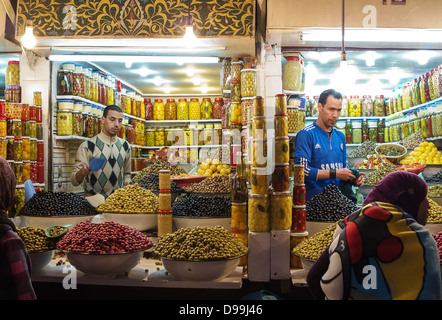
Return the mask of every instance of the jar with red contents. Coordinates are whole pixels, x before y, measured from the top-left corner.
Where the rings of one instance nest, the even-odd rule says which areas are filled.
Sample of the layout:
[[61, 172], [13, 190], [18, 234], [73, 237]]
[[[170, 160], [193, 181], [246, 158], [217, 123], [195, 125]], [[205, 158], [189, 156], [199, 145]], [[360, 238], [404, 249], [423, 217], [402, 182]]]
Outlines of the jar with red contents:
[[213, 119], [220, 119], [222, 118], [222, 114], [223, 104], [224, 106], [223, 98], [215, 98], [215, 100], [212, 107], [212, 113]]
[[293, 205], [305, 205], [306, 201], [306, 191], [305, 184], [297, 184], [293, 186]]
[[37, 183], [41, 183], [40, 184], [44, 183], [44, 162], [37, 162]]
[[293, 205], [292, 208], [292, 219], [291, 232], [304, 232], [306, 229], [306, 207], [305, 205], [301, 206], [297, 205]]
[[36, 113], [36, 120], [35, 118], [36, 123], [42, 123], [42, 108], [41, 106], [37, 106], [35, 107]]
[[37, 116], [36, 112], [37, 114], [36, 106], [31, 105], [30, 107], [29, 105], [29, 120], [32, 121], [36, 121]]
[[44, 160], [44, 141], [37, 141], [37, 162], [43, 162]]
[[146, 120], [152, 120], [153, 118], [153, 106], [151, 102], [151, 99], [146, 98], [144, 99], [145, 111], [145, 115]]
[[26, 121], [28, 121], [30, 116], [30, 108], [28, 104], [22, 104], [21, 107], [21, 120]]
[[5, 104], [6, 104], [5, 100], [0, 100], [0, 118], [5, 117], [6, 117], [6, 111], [5, 107], [6, 108]]
[[38, 179], [38, 169], [37, 162], [35, 161], [31, 161], [30, 168], [30, 179], [33, 183], [37, 183]]

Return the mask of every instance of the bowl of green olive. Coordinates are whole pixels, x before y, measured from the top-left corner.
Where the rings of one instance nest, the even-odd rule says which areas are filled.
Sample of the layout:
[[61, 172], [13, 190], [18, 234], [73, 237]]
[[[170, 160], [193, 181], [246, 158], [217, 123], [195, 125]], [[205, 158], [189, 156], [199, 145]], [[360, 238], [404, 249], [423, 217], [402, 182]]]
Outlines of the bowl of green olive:
[[377, 154], [381, 154], [382, 155], [388, 160], [394, 164], [398, 164], [400, 160], [402, 160], [406, 155], [408, 151], [403, 145], [395, 143], [383, 143], [385, 144], [378, 145], [375, 150]]

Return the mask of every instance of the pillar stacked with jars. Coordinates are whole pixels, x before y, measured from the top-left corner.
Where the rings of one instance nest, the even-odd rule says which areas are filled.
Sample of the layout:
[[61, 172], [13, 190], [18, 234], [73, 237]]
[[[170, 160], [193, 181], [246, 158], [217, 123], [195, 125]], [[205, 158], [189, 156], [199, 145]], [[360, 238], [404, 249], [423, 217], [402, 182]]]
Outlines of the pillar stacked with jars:
[[159, 198], [158, 221], [158, 237], [161, 238], [167, 234], [172, 233], [172, 222], [171, 199], [171, 179], [170, 170], [159, 170]]

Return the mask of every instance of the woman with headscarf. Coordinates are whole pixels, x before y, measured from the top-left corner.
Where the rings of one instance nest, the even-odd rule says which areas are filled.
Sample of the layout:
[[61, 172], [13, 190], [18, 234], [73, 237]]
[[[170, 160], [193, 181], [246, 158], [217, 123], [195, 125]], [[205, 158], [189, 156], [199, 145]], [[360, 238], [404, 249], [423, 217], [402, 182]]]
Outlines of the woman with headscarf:
[[31, 261], [23, 241], [16, 233], [16, 228], [13, 222], [7, 216], [7, 211], [10, 209], [14, 202], [16, 183], [15, 175], [11, 167], [4, 157], [0, 157], [0, 300], [31, 300], [36, 299], [30, 276], [31, 266]]
[[387, 175], [374, 187], [365, 200], [362, 208], [346, 217], [336, 228], [332, 242], [315, 263], [308, 273], [307, 282], [314, 298], [334, 300], [361, 299], [406, 300], [441, 300], [441, 283], [440, 266], [437, 245], [429, 230], [424, 227], [427, 221], [429, 204], [427, 197], [427, 185], [420, 177], [413, 173], [398, 171]]

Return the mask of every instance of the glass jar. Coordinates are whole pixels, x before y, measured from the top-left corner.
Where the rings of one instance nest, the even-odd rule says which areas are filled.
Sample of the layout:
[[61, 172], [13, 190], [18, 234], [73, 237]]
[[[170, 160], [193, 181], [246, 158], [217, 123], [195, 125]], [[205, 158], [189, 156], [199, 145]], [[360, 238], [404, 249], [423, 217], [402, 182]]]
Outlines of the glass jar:
[[265, 139], [267, 138], [266, 121], [266, 117], [254, 117], [252, 121], [252, 126], [253, 138], [256, 139]]
[[[275, 97], [275, 115], [283, 115], [287, 114], [288, 110], [287, 109], [287, 104], [286, 100], [287, 98], [285, 94], [276, 94]], [[261, 103], [264, 104], [264, 102]]]
[[1, 100], [0, 98], [0, 118], [2, 118], [6, 117], [6, 112], [5, 107], [6, 109], [5, 103], [6, 105], [5, 100]]
[[6, 136], [14, 136], [13, 129], [13, 127], [14, 119], [10, 118], [6, 118]]
[[385, 113], [384, 96], [382, 95], [377, 95], [375, 98], [373, 105], [373, 112], [374, 116], [383, 116], [387, 115]]
[[222, 143], [222, 131], [221, 124], [214, 124], [214, 131], [213, 144], [216, 145], [221, 145]]
[[153, 118], [153, 106], [151, 102], [151, 99], [146, 98], [144, 99], [145, 115], [145, 119], [148, 120], [152, 120]]
[[346, 97], [348, 96], [343, 96], [342, 99], [342, 106], [341, 110], [340, 117], [348, 117], [349, 113], [348, 115], [349, 99]]
[[7, 159], [7, 141], [6, 137], [0, 137], [0, 157], [5, 157], [3, 158]]
[[352, 143], [355, 144], [361, 144], [362, 142], [362, 121], [358, 120], [353, 120], [351, 121], [352, 129]]
[[207, 124], [204, 129], [203, 132], [204, 145], [210, 145], [212, 144], [213, 132], [213, 124]]
[[44, 183], [44, 162], [37, 162], [37, 183], [41, 183], [40, 184]]
[[349, 106], [349, 110], [348, 112], [350, 117], [361, 117], [362, 113], [362, 110], [361, 101], [359, 98], [359, 96], [352, 96], [350, 97]]
[[155, 132], [155, 146], [164, 146], [165, 144], [165, 133], [164, 128], [160, 127], [158, 127]]
[[277, 192], [282, 192], [287, 191], [289, 190], [289, 186], [290, 180], [289, 182], [290, 174], [290, 168], [289, 163], [282, 163], [284, 164], [277, 163], [279, 164], [275, 164], [275, 168], [272, 174], [272, 186], [274, 191]]
[[231, 65], [230, 82], [237, 81], [241, 81], [241, 71], [243, 68], [243, 63], [240, 61], [233, 61], [232, 60]]
[[241, 231], [246, 230], [247, 222], [247, 203], [232, 203], [231, 208], [231, 229], [237, 231]]
[[13, 124], [12, 131], [14, 136], [19, 138], [22, 137], [22, 125], [21, 120], [17, 119], [13, 119]]
[[252, 166], [255, 167], [266, 167], [267, 165], [267, 139], [252, 139]]
[[265, 112], [265, 102], [264, 97], [259, 96], [254, 98], [252, 106], [253, 111], [252, 112], [253, 117], [263, 117], [266, 115]]
[[16, 119], [21, 120], [21, 115], [22, 111], [21, 104], [19, 103], [13, 103], [12, 106], [12, 115], [13, 119]]
[[230, 96], [230, 100], [236, 102], [240, 102], [241, 98], [241, 82], [239, 81], [231, 81]]
[[210, 98], [203, 98], [203, 102], [201, 104], [201, 119], [212, 119], [213, 117], [213, 108], [212, 103]]
[[21, 120], [24, 121], [28, 121], [30, 118], [30, 109], [28, 104], [22, 104], [21, 107]]
[[212, 115], [213, 119], [220, 119], [222, 118], [222, 114], [223, 102], [223, 98], [215, 98], [212, 108]]
[[270, 205], [269, 209], [270, 213], [270, 225], [272, 230], [287, 230], [291, 228], [292, 222], [292, 197], [290, 192], [273, 192], [270, 197]]
[[57, 95], [73, 95], [73, 88], [74, 78], [72, 70], [64, 69], [59, 69], [57, 73]]
[[155, 99], [153, 106], [153, 120], [165, 120], [165, 107], [162, 99]]
[[30, 138], [28, 137], [24, 137], [22, 138], [23, 144], [22, 142], [23, 156], [23, 160], [30, 160]]
[[249, 231], [254, 232], [266, 232], [270, 231], [270, 225], [269, 200], [267, 194], [249, 194], [248, 199], [248, 225]]
[[37, 162], [43, 162], [44, 160], [44, 141], [38, 140], [37, 143]]
[[31, 174], [30, 176], [31, 166], [31, 162], [28, 160], [24, 160], [23, 163], [23, 182], [30, 180]]
[[16, 179], [17, 183], [18, 184], [22, 184], [24, 183], [23, 176], [23, 161], [14, 161], [13, 166]]
[[0, 118], [0, 137], [6, 137], [7, 135], [7, 122], [5, 117], [1, 117], [3, 118]]
[[289, 106], [287, 107], [287, 111], [288, 117], [287, 115], [288, 121], [288, 132], [291, 133], [295, 133], [299, 132], [300, 128], [298, 126], [298, 107], [294, 106]]
[[257, 92], [256, 74], [256, 70], [254, 69], [242, 69], [241, 72], [241, 97], [251, 97], [256, 96]]
[[23, 142], [22, 138], [15, 137], [13, 141], [14, 155], [14, 161], [23, 161]]
[[299, 205], [295, 206], [295, 204], [292, 208], [292, 225], [290, 229], [292, 233], [305, 232], [306, 228], [306, 206], [304, 205]]
[[362, 127], [362, 142], [363, 142], [369, 139], [369, 132], [368, 121], [366, 119], [362, 119], [361, 125]]
[[275, 156], [275, 163], [289, 163], [289, 137], [276, 137], [275, 140], [275, 152], [274, 150]]
[[384, 119], [380, 119], [378, 120], [377, 131], [377, 142], [380, 143], [385, 143], [385, 121]]
[[6, 139], [6, 151], [7, 155], [6, 156], [6, 160], [14, 161], [14, 137], [12, 136], [7, 136]]
[[146, 145], [149, 146], [155, 146], [155, 130], [153, 129], [147, 129], [146, 132]]
[[[73, 111], [72, 113], [73, 123], [72, 121], [73, 126], [72, 130], [72, 134], [78, 136], [83, 136], [84, 130], [83, 116], [81, 112], [79, 111]], [[37, 139], [39, 138], [38, 136]]]
[[224, 58], [222, 64], [222, 66], [220, 74], [220, 82], [221, 92], [223, 92], [225, 90], [229, 90], [230, 88], [230, 84], [231, 64], [231, 58]]
[[[126, 133], [127, 141], [131, 144], [133, 144], [135, 139], [135, 131], [132, 125], [130, 124], [127, 125]], [[164, 146], [164, 143], [163, 144]]]
[[282, 74], [282, 89], [285, 90], [298, 92], [302, 91], [302, 84], [303, 68], [301, 64], [302, 56], [289, 56], [285, 58], [287, 60], [283, 67]]
[[187, 101], [187, 99], [182, 99], [179, 99], [177, 106], [177, 120], [188, 120], [189, 118], [189, 107]]
[[37, 161], [37, 139], [35, 138], [30, 138], [30, 160], [33, 161]]
[[241, 101], [241, 122], [243, 126], [246, 126], [249, 121], [251, 121], [252, 117], [251, 119], [252, 106], [254, 98], [249, 97], [247, 98], [242, 98]]
[[19, 61], [9, 61], [6, 70], [5, 78], [5, 82], [6, 86], [14, 85], [19, 86], [20, 84], [20, 70]]
[[375, 120], [371, 121], [368, 121], [368, 125], [369, 131], [368, 137], [371, 142], [377, 143], [378, 141], [378, 122]]
[[73, 121], [72, 111], [70, 110], [61, 110], [57, 112], [57, 135], [72, 135]]
[[230, 105], [230, 124], [242, 124], [241, 113], [241, 108], [242, 110], [241, 103], [239, 102], [232, 101]]
[[280, 115], [276, 116], [275, 114], [274, 121], [275, 137], [287, 137], [288, 135], [288, 119], [287, 115]]
[[298, 107], [297, 118], [297, 123], [298, 121], [297, 127], [299, 128], [298, 131], [303, 129], [305, 126], [305, 119], [306, 115], [305, 108], [300, 107], [299, 109]]
[[37, 163], [36, 161], [30, 161], [30, 179], [32, 182], [33, 183], [37, 183], [37, 176], [38, 172]]
[[82, 71], [82, 66], [77, 65], [75, 66], [75, 70], [73, 73], [73, 82], [72, 91], [73, 95], [84, 97], [85, 95], [85, 89], [84, 84], [85, 86], [84, 74]]
[[201, 119], [201, 108], [200, 104], [199, 99], [195, 98], [192, 98], [189, 104], [189, 120], [197, 120]]
[[361, 105], [361, 112], [363, 117], [368, 117], [373, 116], [373, 102], [370, 95], [364, 95], [363, 98]]
[[167, 99], [166, 106], [165, 104], [164, 110], [165, 108], [164, 116], [164, 120], [176, 120], [177, 118], [177, 107], [176, 103], [174, 99]]

